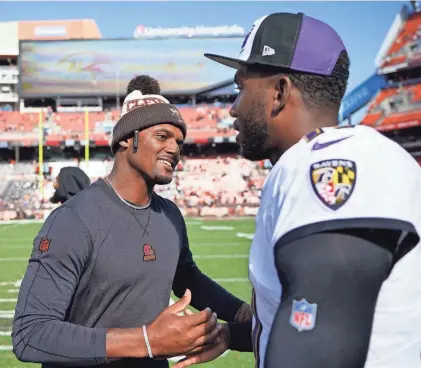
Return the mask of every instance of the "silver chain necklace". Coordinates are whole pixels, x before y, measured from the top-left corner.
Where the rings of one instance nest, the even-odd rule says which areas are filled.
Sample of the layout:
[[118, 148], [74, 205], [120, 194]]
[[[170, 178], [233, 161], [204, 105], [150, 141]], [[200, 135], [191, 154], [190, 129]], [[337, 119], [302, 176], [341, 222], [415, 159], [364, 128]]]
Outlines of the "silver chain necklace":
[[104, 178], [104, 179], [106, 183], [110, 186], [119, 199], [128, 206], [136, 210], [145, 209], [149, 207], [151, 203], [151, 199], [146, 205], [142, 206], [138, 206], [134, 205], [122, 198], [113, 186], [107, 177]]

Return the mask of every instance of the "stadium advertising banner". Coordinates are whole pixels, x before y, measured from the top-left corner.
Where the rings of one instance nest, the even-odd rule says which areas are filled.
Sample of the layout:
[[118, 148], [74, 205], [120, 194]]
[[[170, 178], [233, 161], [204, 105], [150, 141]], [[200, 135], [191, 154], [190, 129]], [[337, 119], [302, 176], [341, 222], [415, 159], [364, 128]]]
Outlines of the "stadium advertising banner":
[[339, 120], [342, 121], [348, 118], [360, 109], [369, 102], [370, 102], [373, 96], [382, 88], [386, 86], [386, 81], [384, 77], [380, 75], [374, 74], [344, 97], [342, 101], [341, 107], [339, 113]]
[[225, 82], [233, 82], [234, 70], [211, 61], [202, 55], [207, 52], [237, 57], [242, 43], [243, 37], [226, 37], [224, 38], [190, 38], [139, 40], [135, 39], [123, 40], [83, 40], [61, 41], [20, 41], [20, 93], [23, 98], [31, 98], [69, 96], [112, 96], [124, 94], [128, 81], [136, 75], [147, 74], [157, 79], [160, 82], [163, 94], [185, 94], [196, 93], [213, 86], [218, 86]]

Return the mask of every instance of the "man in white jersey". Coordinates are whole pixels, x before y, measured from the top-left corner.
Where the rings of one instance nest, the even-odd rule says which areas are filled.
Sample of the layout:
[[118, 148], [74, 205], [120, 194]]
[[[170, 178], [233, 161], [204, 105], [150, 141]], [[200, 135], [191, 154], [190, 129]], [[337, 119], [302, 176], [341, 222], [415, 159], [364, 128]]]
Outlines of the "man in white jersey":
[[374, 130], [364, 126], [337, 128], [338, 112], [348, 82], [349, 60], [345, 47], [336, 32], [325, 23], [301, 14], [277, 13], [257, 19], [243, 44], [239, 59], [207, 54], [213, 60], [237, 69], [235, 79], [240, 91], [231, 111], [243, 156], [253, 161], [269, 159], [274, 166], [262, 189], [260, 208], [256, 218], [256, 231], [250, 251], [249, 274], [253, 287], [253, 331], [248, 324], [224, 329], [220, 343], [203, 353], [191, 356], [179, 364], [177, 368], [214, 359], [228, 348], [243, 351], [251, 350], [252, 344], [257, 368], [420, 368], [421, 332], [421, 248], [418, 244], [421, 221], [418, 199], [421, 193], [420, 168], [412, 157], [398, 145]]

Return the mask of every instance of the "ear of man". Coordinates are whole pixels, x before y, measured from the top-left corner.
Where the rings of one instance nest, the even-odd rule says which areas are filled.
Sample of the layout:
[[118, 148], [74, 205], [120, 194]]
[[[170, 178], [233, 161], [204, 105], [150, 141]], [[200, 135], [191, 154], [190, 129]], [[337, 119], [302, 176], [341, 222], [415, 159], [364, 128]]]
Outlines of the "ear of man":
[[285, 107], [287, 103], [291, 97], [293, 92], [293, 85], [290, 79], [287, 75], [279, 75], [271, 77], [272, 81], [271, 82], [274, 86], [273, 100], [272, 115], [275, 116], [281, 112]]

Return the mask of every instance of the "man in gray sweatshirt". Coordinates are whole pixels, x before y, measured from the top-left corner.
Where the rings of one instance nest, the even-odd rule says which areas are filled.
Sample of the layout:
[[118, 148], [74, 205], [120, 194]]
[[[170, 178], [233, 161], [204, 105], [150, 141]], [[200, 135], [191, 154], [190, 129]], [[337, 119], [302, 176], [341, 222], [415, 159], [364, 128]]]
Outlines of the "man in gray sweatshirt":
[[[178, 110], [161, 96], [158, 82], [148, 76], [139, 76], [130, 82], [120, 118], [113, 131], [112, 150], [115, 155], [114, 166], [109, 176], [94, 183], [67, 201], [51, 213], [36, 237], [26, 273], [22, 283], [16, 308], [12, 335], [15, 354], [20, 361], [42, 363], [44, 368], [92, 366], [155, 368], [168, 367], [167, 357], [201, 351], [217, 341], [221, 326], [216, 324], [216, 316], [233, 324], [252, 318], [249, 307], [199, 271], [191, 256], [184, 219], [175, 204], [153, 192], [154, 185], [169, 183], [180, 156], [180, 150], [186, 134], [186, 126]], [[190, 303], [201, 312], [190, 315], [179, 315]], [[182, 299], [168, 308], [171, 290]]]

